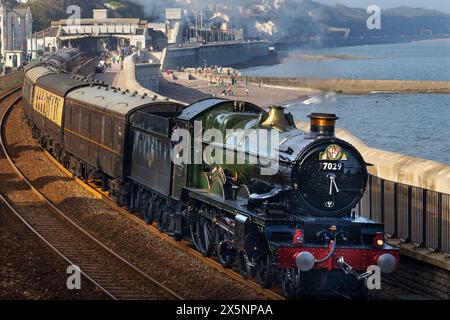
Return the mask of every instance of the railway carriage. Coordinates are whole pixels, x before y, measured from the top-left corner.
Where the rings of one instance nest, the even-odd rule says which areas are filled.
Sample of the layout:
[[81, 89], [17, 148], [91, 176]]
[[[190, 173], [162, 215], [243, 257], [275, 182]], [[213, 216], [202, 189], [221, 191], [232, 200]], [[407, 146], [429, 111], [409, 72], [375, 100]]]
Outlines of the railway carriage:
[[71, 90], [87, 85], [86, 82], [81, 81], [66, 73], [52, 73], [38, 78], [35, 84], [33, 91], [32, 110], [31, 109], [32, 120], [35, 127], [35, 135], [39, 137], [41, 143], [50, 151], [54, 152], [59, 155], [61, 153], [64, 140], [63, 126], [65, 98], [67, 93]]
[[33, 99], [34, 93], [34, 87], [36, 83], [37, 79], [47, 74], [55, 72], [43, 66], [31, 68], [25, 72], [23, 86], [23, 98], [24, 102], [23, 107], [25, 114], [27, 120], [31, 122], [32, 120], [32, 106], [31, 104]]
[[[179, 105], [165, 101], [153, 102], [150, 98], [119, 91], [115, 88], [96, 84], [73, 89], [66, 97], [64, 125], [64, 147], [65, 153], [62, 161], [78, 175], [88, 178], [96, 178], [101, 180], [103, 189], [109, 191], [111, 196], [122, 203], [127, 203], [126, 198], [129, 192], [124, 188], [133, 188], [135, 184], [158, 189], [159, 177], [164, 178], [170, 174], [170, 161], [158, 163], [159, 167], [155, 170], [150, 165], [149, 156], [155, 146], [148, 147], [146, 143], [157, 142], [156, 140], [149, 140], [149, 133], [163, 135], [162, 131], [155, 128], [149, 120], [152, 116], [158, 118], [157, 124], [161, 126], [160, 118], [156, 115], [164, 109], [164, 113], [175, 112]], [[166, 136], [170, 129], [166, 126]], [[165, 192], [166, 197], [171, 193]], [[154, 173], [158, 175], [155, 179]]]
[[[59, 71], [51, 66], [37, 65], [27, 71], [24, 88], [25, 112], [38, 139], [61, 162], [81, 178], [97, 180], [113, 200], [141, 216], [148, 223], [155, 222], [160, 229], [178, 239], [189, 238], [204, 256], [215, 255], [225, 268], [236, 263], [243, 277], [255, 277], [261, 286], [268, 288], [278, 282], [287, 298], [295, 298], [304, 294], [339, 293], [363, 298], [367, 293], [365, 279], [372, 274], [366, 271], [369, 266], [378, 265], [382, 272], [391, 273], [399, 262], [399, 251], [385, 243], [383, 225], [357, 216], [352, 210], [363, 196], [368, 177], [366, 164], [357, 149], [334, 135], [336, 116], [327, 114], [311, 114], [311, 129], [308, 134], [296, 128], [292, 116], [279, 107], [271, 106], [268, 112], [251, 103], [219, 99], [205, 99], [188, 106], [175, 102], [142, 96]], [[279, 136], [273, 147], [276, 153], [261, 150], [244, 132], [261, 129]], [[232, 162], [217, 161], [210, 148], [231, 156]], [[274, 160], [278, 165], [277, 171], [268, 175], [259, 174]], [[207, 135], [208, 130], [214, 130], [225, 138], [221, 141]], [[178, 135], [182, 128], [188, 136]], [[173, 162], [173, 157], [184, 161]], [[202, 128], [196, 133], [198, 123]], [[187, 148], [178, 148], [184, 143]]]

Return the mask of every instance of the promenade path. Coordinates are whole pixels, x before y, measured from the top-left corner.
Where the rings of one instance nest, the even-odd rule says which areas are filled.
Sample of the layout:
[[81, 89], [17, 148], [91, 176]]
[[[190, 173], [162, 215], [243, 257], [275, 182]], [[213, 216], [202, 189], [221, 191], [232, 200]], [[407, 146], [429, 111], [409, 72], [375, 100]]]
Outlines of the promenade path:
[[[306, 100], [319, 92], [315, 90], [296, 88], [281, 88], [263, 85], [261, 88], [256, 84], [248, 83], [247, 87], [244, 83], [239, 83], [232, 88], [233, 92], [231, 96], [221, 94], [222, 91], [226, 89], [227, 85], [209, 85], [209, 81], [200, 78], [192, 80], [187, 80], [187, 74], [183, 73], [177, 73], [176, 80], [165, 73], [160, 77], [160, 89], [159, 94], [180, 101], [187, 103], [192, 103], [201, 99], [208, 98], [212, 96], [241, 100], [250, 102], [263, 107], [266, 107], [273, 104], [279, 105], [283, 105], [293, 101]], [[120, 69], [120, 64], [112, 64], [112, 68], [107, 70], [103, 73], [96, 73], [95, 78], [115, 87], [119, 87], [123, 90], [128, 89], [127, 84], [125, 71]], [[246, 88], [248, 88], [248, 97], [246, 94]]]
[[[198, 77], [189, 81], [187, 78], [187, 73], [177, 72], [175, 79], [171, 75], [163, 74], [160, 83], [160, 94], [171, 98], [189, 103], [212, 96], [247, 101], [263, 107], [271, 105], [283, 105], [293, 101], [306, 100], [317, 94], [320, 91], [300, 88], [282, 88], [264, 85], [260, 88], [258, 84], [251, 83], [245, 84], [243, 81], [232, 87], [233, 95], [230, 96], [221, 94], [227, 87], [227, 83], [221, 86], [216, 84], [209, 85], [209, 78], [205, 79], [200, 75], [193, 75]], [[248, 88], [248, 97], [245, 89]]]
[[120, 69], [120, 65], [119, 63], [116, 63], [112, 64], [111, 69], [106, 70], [104, 73], [96, 73], [94, 78], [103, 81], [107, 84], [117, 87], [119, 87], [122, 89], [127, 89], [126, 84], [125, 77], [125, 73], [124, 71]]

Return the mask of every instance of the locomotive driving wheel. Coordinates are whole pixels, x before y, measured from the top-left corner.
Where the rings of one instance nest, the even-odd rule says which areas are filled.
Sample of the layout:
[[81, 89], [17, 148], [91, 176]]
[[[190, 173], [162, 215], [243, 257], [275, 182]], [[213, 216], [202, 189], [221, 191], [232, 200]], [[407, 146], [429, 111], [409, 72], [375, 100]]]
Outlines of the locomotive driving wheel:
[[270, 288], [272, 285], [273, 273], [274, 269], [272, 263], [271, 255], [269, 253], [259, 257], [256, 261], [256, 276], [259, 284], [264, 288]]
[[215, 231], [215, 235], [217, 247], [216, 248], [218, 258], [220, 263], [223, 267], [228, 268], [233, 264], [235, 255], [235, 251], [232, 245], [232, 236], [227, 232], [223, 230], [219, 227], [216, 227]]
[[213, 248], [212, 223], [209, 220], [201, 215], [202, 210], [203, 211], [207, 209], [204, 206], [199, 212], [199, 214], [193, 215], [191, 219], [190, 227], [191, 231], [191, 236], [195, 246], [200, 253], [205, 256], [210, 256], [212, 252]]
[[158, 219], [157, 218], [158, 224], [157, 228], [161, 231], [167, 231], [169, 220], [168, 222], [169, 217], [169, 213], [168, 210], [170, 210], [169, 206], [165, 200], [162, 200], [158, 203], [160, 204], [158, 207], [157, 213]]
[[294, 299], [298, 298], [301, 292], [301, 274], [299, 270], [291, 268], [287, 268], [282, 270], [282, 287], [283, 295], [289, 299]]
[[150, 202], [144, 215], [144, 219], [147, 224], [152, 224], [155, 219], [158, 210], [159, 202], [156, 195], [154, 194], [152, 194], [150, 201]]
[[254, 277], [255, 273], [255, 266], [253, 260], [244, 252], [239, 252], [238, 255], [238, 265], [241, 276], [246, 279], [250, 279]]

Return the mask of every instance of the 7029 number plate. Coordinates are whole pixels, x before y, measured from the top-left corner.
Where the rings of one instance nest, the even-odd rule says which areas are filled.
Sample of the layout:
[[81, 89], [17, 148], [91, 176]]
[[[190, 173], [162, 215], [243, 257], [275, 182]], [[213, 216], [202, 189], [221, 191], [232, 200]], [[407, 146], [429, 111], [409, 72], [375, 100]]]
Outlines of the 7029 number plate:
[[320, 165], [320, 169], [324, 171], [340, 171], [344, 169], [344, 165], [342, 163], [336, 162], [321, 162]]

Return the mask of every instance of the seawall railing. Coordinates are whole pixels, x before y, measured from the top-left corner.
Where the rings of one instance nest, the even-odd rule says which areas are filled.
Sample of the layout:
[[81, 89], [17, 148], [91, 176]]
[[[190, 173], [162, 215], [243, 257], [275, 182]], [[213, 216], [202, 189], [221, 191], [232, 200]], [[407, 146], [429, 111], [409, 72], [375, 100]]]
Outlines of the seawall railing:
[[384, 179], [370, 175], [366, 192], [362, 200], [358, 205], [356, 212], [362, 216], [384, 223], [386, 232], [391, 235], [392, 238], [396, 238], [406, 243], [410, 243], [419, 248], [427, 248], [434, 252], [441, 252], [450, 256], [450, 195], [432, 190], [421, 188]]

